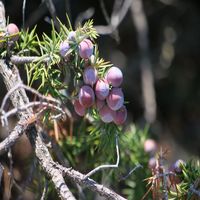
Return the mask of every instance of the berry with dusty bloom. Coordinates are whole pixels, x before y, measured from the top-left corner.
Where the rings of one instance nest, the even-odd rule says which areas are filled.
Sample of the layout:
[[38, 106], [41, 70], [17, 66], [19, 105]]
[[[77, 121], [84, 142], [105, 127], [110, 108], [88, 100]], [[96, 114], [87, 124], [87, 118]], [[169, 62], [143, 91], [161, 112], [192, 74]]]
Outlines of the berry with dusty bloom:
[[102, 100], [106, 99], [107, 95], [108, 97], [109, 91], [109, 85], [106, 80], [102, 79], [99, 79], [96, 84], [95, 87], [95, 93], [98, 99]]
[[84, 59], [89, 59], [90, 57], [93, 53], [93, 44], [89, 39], [85, 39], [81, 42], [80, 43], [78, 47], [79, 51], [79, 53], [80, 57]]
[[98, 77], [97, 74], [97, 70], [93, 67], [86, 67], [83, 73], [83, 77], [84, 83], [89, 85], [93, 87], [93, 86], [97, 81]]
[[108, 105], [111, 109], [115, 111], [121, 108], [124, 103], [124, 96], [121, 88], [112, 88], [112, 89], [109, 94], [107, 98], [106, 99]]
[[118, 67], [112, 67], [107, 71], [106, 76], [106, 78], [109, 84], [110, 84], [114, 87], [119, 87], [122, 83], [123, 79], [123, 75], [121, 71]]
[[106, 123], [109, 123], [113, 121], [113, 114], [114, 110], [113, 112], [107, 105], [105, 105], [100, 109], [99, 113], [101, 120]]
[[76, 113], [80, 116], [84, 116], [86, 112], [86, 108], [82, 105], [80, 103], [78, 99], [77, 98], [74, 102], [74, 109]]
[[87, 108], [91, 107], [94, 103], [95, 99], [94, 91], [93, 90], [90, 86], [85, 85], [81, 87], [79, 93], [79, 101], [81, 105]]
[[126, 122], [127, 114], [127, 110], [125, 106], [123, 105], [120, 109], [116, 111], [113, 117], [113, 120], [116, 125], [120, 125], [124, 124], [125, 120]]

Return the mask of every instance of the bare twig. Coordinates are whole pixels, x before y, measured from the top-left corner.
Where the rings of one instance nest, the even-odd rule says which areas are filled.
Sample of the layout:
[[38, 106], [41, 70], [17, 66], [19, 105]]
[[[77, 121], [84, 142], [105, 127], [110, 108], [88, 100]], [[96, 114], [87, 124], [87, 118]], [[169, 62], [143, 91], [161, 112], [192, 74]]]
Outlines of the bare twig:
[[0, 29], [3, 30], [5, 29], [6, 25], [5, 14], [5, 10], [4, 5], [2, 1], [0, 1]]
[[[8, 123], [7, 125], [8, 120], [7, 119], [11, 116], [16, 114], [20, 112], [26, 111], [28, 108], [32, 108], [36, 106], [41, 106], [45, 107], [45, 110], [50, 108], [51, 109], [61, 113], [63, 115], [65, 115], [65, 112], [60, 107], [55, 105], [51, 103], [38, 101], [33, 101], [35, 102], [31, 102], [25, 105], [20, 107], [14, 108], [11, 110], [7, 112], [3, 112], [5, 113], [1, 116], [2, 125], [4, 126], [5, 124], [7, 127]], [[35, 116], [36, 120], [38, 116], [41, 112], [37, 113], [34, 115], [37, 116], [36, 118]], [[25, 120], [23, 124], [25, 124], [30, 120]], [[57, 114], [56, 117], [51, 117], [53, 118], [57, 118]], [[41, 111], [43, 112], [44, 110]], [[29, 125], [28, 123], [27, 125]], [[59, 116], [60, 118], [60, 115]]]
[[106, 199], [119, 200], [127, 200], [113, 191], [104, 186], [97, 183], [92, 179], [88, 178], [89, 179], [85, 179], [85, 175], [80, 173], [80, 172], [74, 170], [70, 168], [66, 168], [60, 165], [56, 164], [55, 167], [60, 169], [63, 173], [63, 174], [71, 179], [77, 183], [83, 186], [87, 187], [91, 190], [98, 193], [100, 195], [106, 198]]
[[144, 112], [145, 118], [148, 123], [151, 123], [155, 121], [156, 117], [156, 101], [155, 97], [154, 80], [152, 71], [151, 67], [151, 63], [148, 55], [149, 51], [148, 34], [148, 26], [147, 21], [143, 7], [142, 0], [133, 0], [132, 3], [131, 8], [132, 14], [132, 18], [134, 22], [135, 27], [137, 31], [138, 43], [141, 58], [140, 62], [141, 76], [142, 85], [142, 89], [144, 104]]
[[22, 20], [23, 26], [22, 24], [23, 28], [24, 30], [25, 24], [25, 14], [26, 4], [26, 0], [23, 0], [22, 13]]
[[24, 123], [24, 119], [21, 119], [15, 127], [7, 137], [1, 142], [0, 143], [0, 154], [1, 156], [4, 152], [8, 151], [9, 148], [12, 147], [25, 131], [25, 130], [27, 127]]
[[105, 6], [104, 0], [99, 0], [100, 6], [103, 13], [105, 19], [108, 24], [110, 23], [110, 20], [106, 9]]
[[14, 92], [18, 89], [22, 89], [21, 88], [25, 89], [30, 92], [36, 95], [41, 99], [48, 102], [52, 102], [61, 106], [60, 100], [59, 102], [57, 99], [55, 99], [52, 97], [45, 96], [41, 94], [36, 90], [30, 87], [25, 85], [22, 83], [18, 83], [11, 89], [10, 89], [4, 97], [1, 105], [1, 109], [3, 112], [4, 108], [4, 107], [8, 99], [13, 93]]
[[45, 178], [45, 183], [42, 195], [40, 199], [41, 200], [45, 200], [46, 199], [46, 195], [48, 190], [48, 182]]
[[[37, 61], [41, 59], [41, 57], [37, 56], [20, 56], [12, 55], [10, 59], [12, 63], [16, 65], [30, 63], [39, 62]], [[50, 58], [46, 57], [47, 58], [43, 58], [42, 61], [42, 62], [47, 63], [50, 61]]]
[[117, 11], [114, 8], [111, 16], [110, 24], [109, 24], [106, 26], [94, 26], [98, 33], [104, 35], [110, 34], [114, 32], [120, 24], [126, 15], [131, 5], [132, 1], [133, 0], [125, 0], [122, 6], [121, 5], [121, 9]]
[[75, 28], [76, 28], [81, 24], [82, 24], [83, 21], [88, 19], [92, 17], [94, 14], [94, 8], [90, 7], [92, 8], [89, 8], [83, 12], [79, 13], [79, 14], [76, 19], [75, 22]]
[[1, 186], [1, 182], [4, 168], [0, 162], [0, 188]]
[[141, 164], [137, 164], [128, 174], [120, 179], [120, 181], [125, 180], [135, 171], [140, 168], [144, 168], [143, 167]]
[[56, 15], [57, 17], [56, 10], [54, 4], [52, 0], [43, 0], [45, 3], [47, 7], [47, 8], [49, 11], [55, 25], [55, 28], [58, 30], [60, 30], [60, 25], [59, 24]]
[[100, 170], [108, 168], [117, 168], [119, 164], [120, 157], [119, 152], [118, 138], [117, 134], [115, 140], [116, 138], [116, 149], [117, 159], [116, 164], [109, 165], [111, 164], [103, 165], [99, 166], [94, 169], [87, 174], [85, 175], [85, 179], [86, 179], [94, 174]]

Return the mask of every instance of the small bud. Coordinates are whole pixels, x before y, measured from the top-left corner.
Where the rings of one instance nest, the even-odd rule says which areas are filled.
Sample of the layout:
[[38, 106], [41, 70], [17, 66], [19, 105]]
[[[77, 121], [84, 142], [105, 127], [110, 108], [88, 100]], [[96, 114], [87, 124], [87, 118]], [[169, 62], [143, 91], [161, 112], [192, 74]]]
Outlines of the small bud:
[[60, 43], [59, 52], [62, 57], [65, 58], [67, 57], [67, 54], [70, 48], [70, 46], [67, 40], [64, 40], [64, 41]]
[[70, 41], [75, 42], [76, 40], [76, 32], [74, 31], [70, 31], [67, 38], [69, 42]]
[[95, 56], [93, 55], [91, 55], [89, 59], [90, 60], [90, 64], [93, 66], [95, 63]]

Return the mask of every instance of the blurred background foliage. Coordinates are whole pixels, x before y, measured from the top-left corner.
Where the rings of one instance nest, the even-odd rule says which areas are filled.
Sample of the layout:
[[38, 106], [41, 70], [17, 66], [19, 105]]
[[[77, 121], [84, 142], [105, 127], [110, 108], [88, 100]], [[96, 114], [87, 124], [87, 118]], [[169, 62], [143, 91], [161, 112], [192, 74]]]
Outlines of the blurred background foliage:
[[[149, 156], [144, 152], [143, 145], [146, 138], [151, 137], [156, 138], [160, 145], [169, 149], [169, 163], [178, 158], [187, 159], [190, 153], [200, 156], [200, 108], [199, 104], [200, 100], [200, 58], [199, 54], [200, 46], [200, 2], [196, 0], [144, 0], [143, 4], [148, 24], [149, 57], [151, 62], [155, 89], [157, 109], [157, 118], [150, 126], [148, 130], [145, 127], [146, 123], [144, 115], [144, 102], [142, 94], [140, 60], [137, 32], [129, 10], [117, 29], [117, 33], [106, 35], [101, 35], [97, 40], [99, 47], [100, 56], [121, 68], [124, 74], [124, 81], [123, 86], [129, 114], [127, 125], [134, 123], [138, 127], [132, 126], [127, 126], [125, 132], [120, 138], [120, 151], [121, 159], [119, 169], [115, 170], [108, 170], [95, 174], [93, 178], [101, 181], [104, 185], [111, 186], [115, 190], [131, 199], [141, 199], [144, 194], [147, 190], [147, 183], [143, 180], [150, 176], [151, 172], [147, 169]], [[68, 133], [63, 132], [62, 139], [58, 142], [62, 150], [60, 153], [66, 160], [62, 160], [63, 164], [69, 165], [84, 173], [88, 172], [96, 166], [106, 163], [116, 163], [115, 145], [111, 145], [110, 147], [98, 149], [95, 142], [96, 137], [89, 137], [88, 127], [82, 123], [78, 122], [79, 118], [75, 118], [74, 137], [70, 138]], [[94, 26], [107, 25], [107, 23], [100, 5], [101, 0], [94, 1], [90, 0], [81, 1], [79, 0], [53, 0], [56, 10], [56, 14], [61, 21], [67, 24], [66, 15], [66, 11], [74, 28], [78, 22], [84, 22], [88, 12], [90, 18], [94, 19]], [[51, 32], [51, 15], [46, 6], [45, 1], [35, 0], [27, 0], [25, 14], [25, 28], [34, 28], [37, 24], [36, 31], [40, 38], [43, 32], [50, 36]], [[24, 184], [29, 181], [25, 178], [36, 165], [30, 158], [31, 148], [26, 139], [22, 138], [19, 143], [14, 148], [15, 177], [18, 182]], [[23, 0], [5, 0], [6, 16], [9, 16], [9, 21], [15, 23], [20, 27], [23, 27], [22, 18], [22, 10]], [[45, 179], [38, 182], [37, 177], [41, 176], [40, 171], [32, 170], [37, 174], [32, 174], [34, 178], [30, 181], [33, 183], [26, 192], [28, 197], [32, 197], [29, 191], [33, 192], [45, 184]], [[104, 2], [109, 17], [112, 15], [114, 0], [105, 1]], [[138, 169], [125, 180], [121, 180], [129, 171], [135, 167], [138, 163], [142, 164], [144, 168]], [[49, 194], [47, 199], [53, 199], [57, 198], [50, 186]], [[87, 191], [87, 199], [94, 199], [94, 196]], [[20, 149], [20, 145], [27, 148], [27, 153]], [[6, 92], [5, 90], [1, 90], [1, 99]], [[18, 193], [17, 189], [13, 189], [13, 194]], [[38, 190], [38, 198], [43, 191]], [[59, 152], [54, 157], [59, 158]], [[7, 160], [3, 156], [0, 160]]]

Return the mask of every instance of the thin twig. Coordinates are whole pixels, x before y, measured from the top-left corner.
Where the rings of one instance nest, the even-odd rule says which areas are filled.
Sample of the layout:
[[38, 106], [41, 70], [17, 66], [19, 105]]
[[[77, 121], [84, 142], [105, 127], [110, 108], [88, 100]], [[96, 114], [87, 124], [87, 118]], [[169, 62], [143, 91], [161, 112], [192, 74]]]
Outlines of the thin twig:
[[144, 103], [144, 112], [145, 118], [148, 123], [151, 123], [155, 121], [156, 117], [156, 102], [154, 85], [154, 81], [151, 63], [149, 57], [149, 53], [148, 32], [148, 26], [146, 17], [143, 6], [142, 0], [133, 0], [131, 5], [132, 17], [137, 33], [139, 50], [140, 50], [140, 54], [141, 58], [140, 63], [141, 75], [142, 87], [142, 91]]
[[115, 138], [116, 142], [116, 149], [117, 159], [116, 164], [109, 165], [111, 164], [103, 165], [99, 166], [94, 169], [87, 174], [85, 175], [85, 179], [89, 178], [91, 176], [100, 170], [108, 168], [117, 168], [119, 164], [120, 157], [119, 152], [118, 138], [117, 134]]
[[42, 195], [40, 199], [41, 200], [45, 200], [46, 199], [46, 195], [48, 190], [48, 182], [45, 178], [45, 183]]
[[88, 8], [88, 9], [84, 11], [79, 13], [75, 21], [75, 28], [76, 28], [81, 24], [82, 24], [83, 21], [88, 19], [92, 17], [94, 14], [94, 8], [90, 7], [92, 8]]
[[97, 25], [99, 26], [94, 26], [94, 27], [97, 31], [100, 34], [105, 35], [113, 33], [118, 27], [122, 21], [125, 17], [132, 3], [132, 0], [125, 0], [122, 6], [121, 5], [121, 9], [117, 12], [117, 15], [115, 14], [116, 12], [114, 9], [111, 16], [110, 24], [108, 24], [107, 26], [103, 26]]
[[52, 0], [44, 0], [48, 10], [49, 10], [51, 16], [55, 25], [55, 27], [59, 32], [60, 28], [60, 25], [59, 24], [56, 15], [57, 17], [56, 10], [54, 4]]
[[10, 60], [12, 61], [10, 62], [16, 65], [25, 64], [32, 63], [36, 62], [41, 61], [45, 63], [47, 63], [51, 60], [50, 59], [49, 57], [46, 57], [41, 60], [41, 57], [39, 56], [18, 56], [15, 55], [11, 56]]
[[1, 182], [4, 168], [2, 164], [0, 162], [0, 188], [1, 186]]
[[85, 179], [85, 175], [80, 173], [81, 172], [76, 171], [71, 168], [66, 168], [61, 165], [57, 164], [55, 164], [55, 167], [61, 170], [63, 174], [64, 175], [68, 177], [77, 183], [81, 185], [86, 187], [91, 190], [98, 193], [100, 195], [106, 198], [106, 199], [115, 200], [126, 200], [126, 199], [116, 193], [105, 186], [102, 185], [97, 183], [92, 179], [91, 178]]
[[[62, 113], [60, 114], [65, 115], [65, 113], [61, 107], [60, 109], [60, 107], [48, 102], [34, 101], [35, 102], [30, 102], [27, 104], [20, 107], [18, 107], [14, 108], [7, 112], [4, 112], [2, 116], [1, 117], [2, 126], [7, 126], [8, 120], [9, 117], [16, 114], [20, 112], [26, 111], [28, 108], [32, 108], [38, 106], [42, 106], [46, 108], [46, 109], [51, 108], [53, 110], [57, 110], [55, 111]], [[36, 113], [36, 115], [38, 115], [41, 113], [39, 111], [39, 114]], [[54, 117], [57, 118], [57, 117], [58, 116]], [[44, 111], [43, 109], [42, 111]], [[26, 124], [26, 121], [25, 122]]]
[[23, 0], [22, 13], [22, 22], [23, 26], [22, 24], [24, 30], [25, 26], [25, 14], [26, 4], [26, 0]]
[[144, 168], [143, 167], [141, 164], [137, 164], [128, 174], [120, 179], [120, 181], [126, 180], [133, 172], [140, 168]]
[[59, 100], [52, 98], [54, 97], [48, 97], [41, 94], [36, 90], [30, 87], [25, 85], [22, 83], [17, 83], [16, 86], [15, 86], [7, 92], [8, 93], [4, 96], [1, 106], [1, 111], [3, 111], [6, 103], [7, 101], [13, 93], [14, 92], [18, 89], [22, 89], [21, 88], [25, 89], [30, 92], [36, 95], [41, 99], [46, 100], [46, 101], [55, 103], [59, 105], [61, 105], [60, 101], [57, 101]]
[[104, 0], [99, 0], [100, 6], [103, 13], [105, 19], [108, 24], [110, 23], [110, 19], [109, 18], [108, 13], [105, 6]]

